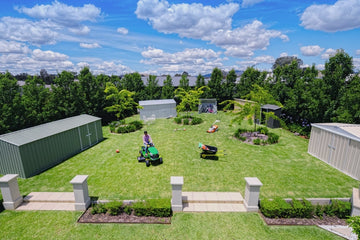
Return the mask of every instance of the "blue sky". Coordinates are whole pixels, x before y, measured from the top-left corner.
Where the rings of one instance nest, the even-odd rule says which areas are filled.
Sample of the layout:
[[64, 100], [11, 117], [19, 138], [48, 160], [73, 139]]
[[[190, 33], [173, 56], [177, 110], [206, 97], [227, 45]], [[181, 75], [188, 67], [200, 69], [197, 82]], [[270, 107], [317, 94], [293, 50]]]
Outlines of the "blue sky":
[[360, 0], [311, 0], [293, 1], [271, 0], [214, 0], [210, 1], [202, 0], [107, 0], [47, 1], [16, 0], [12, 1], [1, 1], [0, 16], [0, 72], [8, 71], [14, 74], [25, 72], [32, 74], [38, 74], [42, 68], [52, 74], [65, 70], [78, 72], [87, 65], [94, 74], [102, 73], [119, 75], [135, 71], [150, 74], [168, 74], [172, 75], [186, 71], [192, 75], [211, 73], [212, 69], [216, 67], [228, 71], [232, 69], [243, 70], [250, 66], [263, 70], [269, 70], [276, 59], [281, 56], [296, 56], [302, 59], [305, 66], [315, 64], [318, 69], [323, 69], [326, 61], [339, 49], [344, 49], [353, 59], [356, 70], [360, 70], [360, 47], [358, 43], [360, 35]]

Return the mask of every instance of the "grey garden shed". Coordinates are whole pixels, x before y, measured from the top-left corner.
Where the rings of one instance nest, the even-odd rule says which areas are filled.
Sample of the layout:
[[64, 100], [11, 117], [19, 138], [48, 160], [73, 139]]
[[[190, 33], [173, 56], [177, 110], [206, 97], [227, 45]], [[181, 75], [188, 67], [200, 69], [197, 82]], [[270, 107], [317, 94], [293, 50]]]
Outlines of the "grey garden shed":
[[[273, 112], [275, 116], [279, 117], [280, 119], [281, 111], [281, 107], [276, 105], [270, 104], [266, 104], [261, 106], [261, 116], [262, 122], [266, 123], [265, 122], [265, 115], [262, 113], [267, 112]], [[279, 128], [280, 126], [280, 122], [277, 120], [270, 117], [267, 121], [266, 124], [267, 127], [274, 128]]]
[[177, 116], [176, 107], [176, 103], [174, 99], [162, 99], [160, 100], [155, 100], [139, 101], [139, 105], [143, 107], [140, 111], [140, 119], [145, 120], [149, 119], [164, 118], [176, 117]]
[[312, 124], [311, 133], [308, 148], [308, 153], [317, 158], [350, 176], [360, 181], [360, 125], [356, 124], [332, 123], [318, 123]]
[[84, 114], [77, 116], [68, 118], [44, 124], [2, 135], [0, 135], [0, 174], [18, 174], [23, 178], [28, 178], [56, 165], [70, 157], [100, 142], [103, 138], [101, 123], [101, 118]]
[[199, 99], [200, 103], [198, 107], [198, 113], [217, 113], [217, 100], [215, 99]]

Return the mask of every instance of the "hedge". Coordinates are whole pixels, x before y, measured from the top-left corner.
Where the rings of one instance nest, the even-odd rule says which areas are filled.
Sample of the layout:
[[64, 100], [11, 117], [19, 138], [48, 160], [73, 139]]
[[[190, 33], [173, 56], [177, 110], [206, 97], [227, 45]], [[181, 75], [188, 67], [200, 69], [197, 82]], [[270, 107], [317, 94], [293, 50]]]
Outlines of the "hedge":
[[349, 216], [351, 212], [351, 203], [338, 200], [331, 200], [331, 204], [327, 205], [312, 205], [311, 202], [305, 199], [300, 200], [292, 199], [291, 203], [286, 202], [283, 198], [276, 198], [273, 200], [265, 199], [260, 201], [260, 209], [264, 216], [271, 218], [311, 218], [315, 216], [322, 218], [324, 214], [330, 216], [336, 216], [343, 219]]
[[120, 201], [115, 201], [109, 202], [105, 204], [101, 203], [92, 205], [91, 214], [95, 214], [108, 213], [111, 215], [118, 215], [124, 213], [130, 215], [133, 211], [135, 216], [147, 216], [164, 217], [168, 217], [172, 216], [171, 203], [170, 199], [151, 199], [149, 200], [136, 202], [130, 205], [125, 205]]

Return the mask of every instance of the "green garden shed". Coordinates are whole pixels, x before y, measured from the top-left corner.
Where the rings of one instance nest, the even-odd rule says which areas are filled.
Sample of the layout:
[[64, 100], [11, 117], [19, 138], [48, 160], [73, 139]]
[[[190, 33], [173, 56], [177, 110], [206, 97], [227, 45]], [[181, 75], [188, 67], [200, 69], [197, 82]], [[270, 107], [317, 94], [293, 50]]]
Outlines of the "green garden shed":
[[23, 178], [28, 178], [56, 165], [74, 155], [94, 145], [103, 140], [102, 127], [100, 118], [84, 114], [77, 116], [68, 118], [48, 123], [25, 129], [2, 135], [0, 135], [0, 174], [18, 174]]

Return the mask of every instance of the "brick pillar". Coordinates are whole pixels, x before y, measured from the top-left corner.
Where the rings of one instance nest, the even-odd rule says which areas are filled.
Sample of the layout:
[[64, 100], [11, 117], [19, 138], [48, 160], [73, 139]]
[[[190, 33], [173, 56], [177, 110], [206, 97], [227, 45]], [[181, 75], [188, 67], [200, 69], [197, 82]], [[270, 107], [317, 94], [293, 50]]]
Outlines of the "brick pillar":
[[75, 199], [75, 210], [82, 211], [86, 210], [89, 206], [91, 201], [88, 192], [88, 188], [87, 181], [88, 175], [77, 175], [69, 182], [74, 185], [73, 186], [74, 195]]
[[20, 193], [17, 180], [18, 174], [8, 174], [0, 178], [0, 186], [3, 199], [3, 205], [6, 210], [13, 210], [17, 208], [23, 201], [23, 197], [20, 194]]
[[245, 193], [245, 200], [244, 204], [248, 212], [258, 211], [259, 209], [258, 204], [260, 192], [260, 187], [263, 185], [258, 178], [254, 177], [245, 177], [246, 184]]
[[171, 206], [173, 212], [178, 212], [183, 210], [182, 199], [182, 193], [183, 177], [181, 176], [171, 176], [172, 193]]

